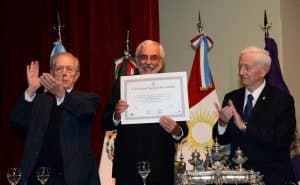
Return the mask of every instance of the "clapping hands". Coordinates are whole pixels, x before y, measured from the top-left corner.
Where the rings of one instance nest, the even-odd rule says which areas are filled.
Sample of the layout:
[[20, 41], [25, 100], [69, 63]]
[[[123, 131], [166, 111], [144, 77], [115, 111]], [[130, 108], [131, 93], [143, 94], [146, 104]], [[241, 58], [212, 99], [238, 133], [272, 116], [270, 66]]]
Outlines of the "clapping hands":
[[227, 105], [222, 108], [217, 104], [215, 104], [215, 106], [219, 114], [219, 122], [220, 126], [226, 126], [231, 118], [233, 118], [233, 121], [236, 126], [241, 130], [245, 129], [245, 124], [240, 115], [237, 111], [236, 108], [233, 103], [232, 100], [229, 100]]
[[38, 89], [42, 86], [44, 86], [46, 91], [47, 91], [53, 94], [58, 97], [63, 97], [65, 92], [65, 91], [62, 84], [62, 76], [58, 77], [55, 78], [52, 74], [48, 73], [43, 73], [40, 77], [39, 74], [39, 65], [38, 61], [31, 61], [30, 65], [27, 65], [27, 77], [28, 87], [26, 90], [26, 91], [30, 98], [31, 97], [32, 97]]
[[31, 64], [29, 65], [27, 65], [27, 75], [28, 89], [27, 87], [26, 91], [30, 98], [31, 97], [34, 95], [37, 90], [38, 89], [39, 89], [41, 85], [39, 75], [39, 65], [38, 61], [31, 61]]

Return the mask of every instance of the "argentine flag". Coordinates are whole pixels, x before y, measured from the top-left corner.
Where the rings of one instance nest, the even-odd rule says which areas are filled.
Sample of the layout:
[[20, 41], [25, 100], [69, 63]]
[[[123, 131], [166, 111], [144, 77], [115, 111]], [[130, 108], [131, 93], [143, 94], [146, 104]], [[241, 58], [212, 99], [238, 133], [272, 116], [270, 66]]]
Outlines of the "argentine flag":
[[55, 43], [54, 41], [54, 46], [50, 55], [50, 62], [49, 64], [51, 69], [52, 63], [52, 61], [53, 57], [59, 53], [64, 52], [66, 52], [66, 50], [63, 45], [61, 41], [56, 41]]

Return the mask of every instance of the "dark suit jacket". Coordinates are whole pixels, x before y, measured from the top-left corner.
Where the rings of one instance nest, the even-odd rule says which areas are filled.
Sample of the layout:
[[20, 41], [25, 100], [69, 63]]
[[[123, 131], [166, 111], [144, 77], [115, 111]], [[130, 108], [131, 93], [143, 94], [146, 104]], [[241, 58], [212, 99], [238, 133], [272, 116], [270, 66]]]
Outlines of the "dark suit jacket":
[[[100, 185], [99, 181], [97, 165], [92, 152], [91, 143], [91, 127], [98, 104], [99, 98], [95, 95], [86, 93], [74, 92], [66, 93], [62, 108], [59, 136], [62, 154], [64, 172], [66, 184], [71, 185]], [[22, 177], [21, 184], [27, 184], [28, 177], [29, 177], [35, 167], [44, 140], [44, 136], [46, 132], [50, 118], [51, 108], [53, 103], [56, 103], [56, 99], [48, 93], [42, 93], [36, 95], [33, 102], [29, 103], [24, 100], [24, 96], [20, 97], [11, 113], [11, 121], [20, 126], [28, 128], [24, 154], [21, 167], [22, 171]]]
[[[231, 153], [232, 155], [239, 146], [248, 158], [246, 165], [249, 168], [260, 171], [263, 175], [267, 185], [284, 185], [284, 182], [292, 179], [292, 170], [290, 160], [290, 145], [293, 138], [296, 124], [294, 102], [293, 98], [290, 94], [283, 92], [278, 89], [266, 84], [255, 105], [247, 124], [246, 132], [240, 131], [235, 125], [231, 119], [224, 135], [218, 135], [217, 124], [215, 124], [213, 131], [213, 138], [218, 137], [219, 143], [224, 144], [231, 143]], [[228, 100], [232, 100], [239, 114], [242, 116], [245, 92], [245, 88], [240, 88], [242, 89], [235, 90], [225, 95], [223, 103], [223, 106], [227, 105]]]
[[[175, 142], [178, 142], [168, 133], [161, 127], [159, 123], [139, 125], [120, 125], [116, 128], [112, 120], [114, 109], [116, 104], [120, 98], [120, 81], [117, 81], [114, 87], [112, 97], [106, 107], [103, 123], [104, 129], [109, 130], [117, 129], [117, 136], [115, 142], [115, 150], [113, 162], [113, 175], [117, 180], [117, 184], [129, 184], [131, 185], [142, 184], [142, 180], [137, 171], [137, 162], [139, 161], [146, 160], [150, 162], [151, 172], [147, 179], [147, 185], [173, 185], [174, 177], [174, 168]], [[184, 134], [183, 138], [187, 135], [188, 129], [185, 122], [181, 124]]]

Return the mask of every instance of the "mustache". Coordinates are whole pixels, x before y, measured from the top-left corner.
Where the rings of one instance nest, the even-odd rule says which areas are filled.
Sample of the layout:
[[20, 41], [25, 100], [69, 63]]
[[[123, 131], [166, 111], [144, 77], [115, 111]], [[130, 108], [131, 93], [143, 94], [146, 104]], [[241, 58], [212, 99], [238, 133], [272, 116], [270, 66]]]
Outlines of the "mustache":
[[143, 70], [144, 69], [148, 69], [152, 70], [156, 67], [152, 64], [146, 64], [142, 65]]

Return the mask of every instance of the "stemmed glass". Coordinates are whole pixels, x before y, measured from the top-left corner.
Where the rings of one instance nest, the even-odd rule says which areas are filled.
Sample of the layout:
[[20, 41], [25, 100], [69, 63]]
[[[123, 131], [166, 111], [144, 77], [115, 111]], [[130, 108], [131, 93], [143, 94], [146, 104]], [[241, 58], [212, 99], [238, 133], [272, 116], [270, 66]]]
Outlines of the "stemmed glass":
[[143, 180], [143, 184], [146, 185], [146, 179], [150, 172], [151, 171], [150, 164], [148, 161], [141, 161], [137, 163], [137, 167], [139, 175], [141, 176]]
[[48, 180], [50, 176], [50, 168], [48, 167], [38, 167], [36, 173], [38, 181], [43, 185], [45, 185]]
[[21, 172], [20, 168], [9, 168], [7, 172], [7, 178], [9, 182], [11, 185], [15, 185], [18, 184], [19, 180], [20, 182], [21, 176]]

